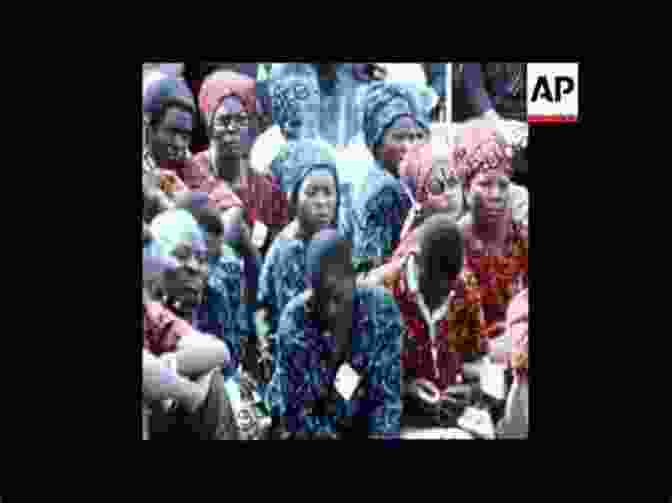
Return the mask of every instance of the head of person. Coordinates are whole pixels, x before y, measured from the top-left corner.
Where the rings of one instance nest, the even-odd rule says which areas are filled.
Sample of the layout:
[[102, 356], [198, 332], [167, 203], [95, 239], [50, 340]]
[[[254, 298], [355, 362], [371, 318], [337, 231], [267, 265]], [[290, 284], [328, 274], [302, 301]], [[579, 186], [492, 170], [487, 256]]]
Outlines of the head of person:
[[444, 213], [433, 216], [426, 220], [420, 228], [418, 234], [418, 246], [419, 250], [417, 258], [418, 281], [422, 292], [436, 299], [446, 297], [455, 286], [458, 276], [462, 270], [464, 257], [464, 244], [462, 235], [454, 219]]
[[155, 160], [161, 164], [168, 164], [180, 161], [186, 158], [192, 135], [196, 110], [193, 94], [184, 80], [174, 76], [158, 74], [147, 75], [143, 93], [143, 119], [145, 123], [146, 143]]
[[291, 73], [281, 72], [275, 76], [271, 84], [272, 121], [279, 126], [285, 137], [289, 140], [296, 140], [300, 138], [317, 136], [319, 132], [320, 104], [320, 92], [318, 82], [313, 75], [306, 73]]
[[509, 217], [511, 213], [511, 178], [513, 174], [512, 160], [513, 152], [512, 146], [507, 144], [490, 124], [474, 123], [462, 129], [457, 138], [454, 153], [454, 161], [466, 192], [466, 199], [474, 220], [485, 223], [494, 223]]
[[356, 277], [352, 262], [352, 244], [335, 229], [327, 229], [321, 231], [313, 237], [308, 248], [306, 259], [306, 277], [308, 288], [312, 289], [314, 294], [314, 305], [315, 314], [321, 323], [333, 331], [349, 331], [352, 326], [352, 317], [354, 305], [356, 282]]
[[310, 236], [324, 228], [337, 226], [340, 200], [339, 179], [336, 166], [336, 154], [331, 146], [322, 140], [301, 140], [291, 145], [284, 169], [289, 189], [290, 213], [296, 216], [304, 233]]
[[400, 179], [413, 191], [415, 199], [427, 214], [446, 213], [456, 218], [463, 212], [464, 198], [462, 183], [457, 171], [454, 166], [452, 151], [449, 145], [441, 143], [430, 143], [412, 147], [399, 165]]
[[204, 192], [189, 192], [177, 201], [177, 207], [185, 210], [189, 212], [199, 224], [203, 233], [205, 240], [209, 258], [211, 263], [216, 262], [221, 256], [222, 252], [222, 248], [225, 243], [224, 225], [221, 214], [212, 205], [208, 194]]
[[374, 157], [386, 171], [395, 176], [399, 176], [399, 165], [401, 161], [413, 145], [428, 142], [430, 135], [430, 110], [425, 106], [421, 96], [422, 91], [406, 84], [390, 82], [377, 82], [370, 85], [364, 100], [363, 129], [366, 144]]
[[196, 308], [201, 304], [209, 270], [208, 263], [208, 251], [205, 237], [198, 223], [188, 211], [181, 209], [167, 211], [159, 215], [152, 221], [150, 229], [154, 240], [148, 255], [156, 259], [166, 261], [171, 261], [177, 265], [166, 270], [162, 276], [160, 283], [162, 297], [167, 306], [181, 316], [186, 317], [192, 316]]
[[256, 97], [256, 81], [248, 76], [225, 70], [220, 70], [211, 74], [205, 79], [199, 94], [199, 107], [205, 123], [207, 133], [210, 139], [211, 150], [217, 160], [236, 160], [249, 157], [250, 151], [258, 134], [258, 114], [261, 107]]

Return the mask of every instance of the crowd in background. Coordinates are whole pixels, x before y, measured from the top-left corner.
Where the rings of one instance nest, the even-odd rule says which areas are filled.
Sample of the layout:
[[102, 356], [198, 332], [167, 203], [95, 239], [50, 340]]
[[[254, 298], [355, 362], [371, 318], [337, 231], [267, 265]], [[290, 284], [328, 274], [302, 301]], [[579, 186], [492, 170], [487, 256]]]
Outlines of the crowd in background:
[[143, 439], [194, 438], [224, 440], [297, 439], [526, 438], [528, 430], [528, 232], [529, 190], [527, 181], [524, 64], [377, 63], [196, 63], [148, 63], [143, 65], [142, 237], [143, 251]]

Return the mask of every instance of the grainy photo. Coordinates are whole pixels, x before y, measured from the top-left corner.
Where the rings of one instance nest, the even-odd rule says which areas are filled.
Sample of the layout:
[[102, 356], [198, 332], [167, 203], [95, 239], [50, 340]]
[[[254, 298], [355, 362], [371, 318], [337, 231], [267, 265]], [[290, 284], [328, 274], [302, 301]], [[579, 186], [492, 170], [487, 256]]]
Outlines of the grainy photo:
[[[468, 112], [454, 83], [474, 75], [475, 68], [449, 63], [227, 63], [195, 61], [142, 63], [142, 290], [143, 324], [142, 439], [147, 440], [320, 440], [477, 439], [528, 438], [528, 192], [525, 163], [518, 162], [528, 145], [524, 119], [514, 105], [491, 94], [481, 107]], [[516, 68], [505, 65], [490, 73], [512, 75], [517, 90]], [[490, 75], [487, 64], [481, 77], [485, 89]]]

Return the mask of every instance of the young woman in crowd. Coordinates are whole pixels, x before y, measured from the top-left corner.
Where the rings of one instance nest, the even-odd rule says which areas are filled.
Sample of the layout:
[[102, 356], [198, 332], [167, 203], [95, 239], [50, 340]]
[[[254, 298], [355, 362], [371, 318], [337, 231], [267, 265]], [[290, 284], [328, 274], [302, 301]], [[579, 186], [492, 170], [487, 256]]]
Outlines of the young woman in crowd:
[[[324, 142], [312, 140], [301, 140], [292, 151], [292, 156], [288, 163], [296, 166], [289, 169], [294, 173], [298, 173], [293, 177], [294, 185], [291, 191], [290, 205], [295, 218], [274, 241], [265, 260], [260, 277], [258, 303], [260, 310], [257, 314], [257, 319], [266, 321], [270, 335], [276, 333], [280, 316], [285, 306], [295, 297], [306, 289], [306, 254], [309, 243], [315, 234], [326, 227], [337, 227], [338, 223], [340, 192], [335, 159], [329, 145]], [[272, 341], [275, 346], [279, 341]]]
[[371, 85], [365, 99], [363, 126], [365, 141], [375, 160], [376, 166], [367, 173], [365, 182], [357, 190], [353, 201], [354, 257], [360, 265], [358, 270], [366, 272], [382, 264], [393, 252], [399, 243], [403, 224], [413, 204], [410, 190], [399, 178], [399, 164], [413, 144], [429, 141], [429, 103], [424, 103], [414, 90], [404, 85], [379, 82]]
[[319, 438], [398, 438], [401, 412], [400, 365], [401, 352], [400, 335], [402, 323], [398, 307], [392, 298], [381, 289], [356, 287], [350, 243], [339, 235], [336, 230], [321, 230], [312, 240], [307, 253], [306, 266], [309, 289], [292, 300], [284, 310], [279, 323], [278, 339], [283, 341], [278, 350], [278, 360], [272, 380], [267, 390], [267, 402], [276, 423], [275, 434], [277, 438], [290, 439]]
[[[208, 274], [206, 242], [198, 225], [191, 215], [182, 210], [171, 210], [160, 215], [153, 221], [150, 229], [153, 239], [145, 253], [144, 262], [158, 261], [172, 265], [164, 266], [153, 292], [143, 290], [143, 345], [144, 349], [143, 368], [148, 379], [142, 383], [148, 396], [156, 398], [167, 398], [170, 392], [181, 389], [175, 397], [177, 405], [183, 406], [178, 413], [181, 425], [189, 425], [196, 429], [202, 439], [232, 439], [230, 409], [223, 386], [223, 378], [219, 369], [231, 366], [231, 352], [225, 343], [194, 328], [197, 310], [200, 305]], [[213, 402], [216, 406], [205, 419], [198, 406], [203, 406], [203, 387], [216, 394]], [[180, 380], [168, 381], [168, 388], [160, 388], [161, 379], [172, 379], [176, 375], [190, 379], [200, 379], [200, 387], [188, 387]], [[154, 421], [157, 430], [165, 429], [166, 421]], [[153, 414], [151, 419], [157, 419], [162, 416]], [[152, 268], [148, 263], [146, 268], [149, 272]]]
[[456, 164], [466, 190], [469, 210], [459, 223], [465, 238], [465, 272], [468, 283], [480, 290], [490, 338], [503, 334], [506, 310], [511, 299], [518, 293], [527, 287], [529, 242], [527, 224], [513, 218], [511, 179], [511, 149], [491, 130], [471, 131], [469, 136], [478, 140], [458, 144], [456, 150]]

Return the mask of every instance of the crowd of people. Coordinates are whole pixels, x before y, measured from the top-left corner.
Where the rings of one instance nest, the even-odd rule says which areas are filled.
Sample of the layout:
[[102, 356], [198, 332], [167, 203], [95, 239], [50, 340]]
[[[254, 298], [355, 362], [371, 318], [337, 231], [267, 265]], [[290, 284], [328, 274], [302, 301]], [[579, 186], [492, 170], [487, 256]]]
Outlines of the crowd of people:
[[527, 125], [516, 104], [522, 101], [520, 65], [423, 63], [402, 65], [362, 63], [143, 64], [142, 240], [143, 246], [143, 438], [230, 440], [293, 439], [527, 438], [528, 430], [528, 229], [529, 195], [526, 179]]

